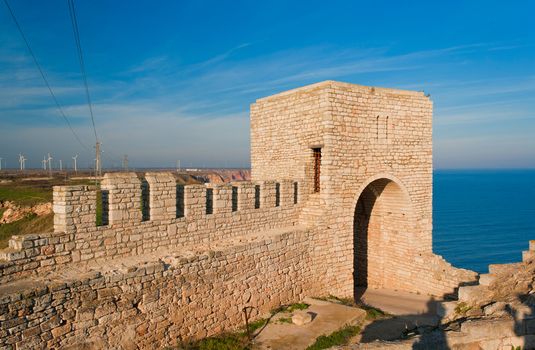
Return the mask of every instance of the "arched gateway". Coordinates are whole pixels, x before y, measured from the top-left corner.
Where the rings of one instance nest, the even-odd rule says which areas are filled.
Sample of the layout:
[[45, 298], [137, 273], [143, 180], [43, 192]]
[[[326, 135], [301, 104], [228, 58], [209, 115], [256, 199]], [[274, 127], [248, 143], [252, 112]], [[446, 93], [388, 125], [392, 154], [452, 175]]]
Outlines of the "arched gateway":
[[251, 107], [251, 140], [252, 182], [178, 186], [172, 173], [146, 173], [144, 187], [136, 173], [107, 173], [101, 181], [101, 190], [106, 192], [105, 201], [100, 201], [107, 219], [103, 225], [96, 224], [97, 190], [83, 185], [54, 187], [54, 232], [13, 237], [8, 248], [0, 251], [0, 321], [0, 348], [129, 348], [154, 349], [176, 344], [177, 339], [202, 338], [243, 325], [243, 310], [253, 310], [252, 315], [261, 315], [277, 307], [311, 297], [325, 296], [352, 297], [358, 287], [389, 289], [441, 296], [454, 291], [461, 281], [474, 280], [475, 273], [455, 268], [432, 252], [432, 103], [423, 93], [370, 87], [327, 81], [258, 100]]
[[472, 277], [454, 268], [432, 252], [432, 101], [421, 92], [369, 87], [331, 81], [325, 81], [257, 100], [251, 107], [251, 155], [253, 180], [299, 179], [299, 202], [302, 207], [297, 223], [313, 231], [309, 241], [311, 255], [310, 278], [315, 288], [308, 293], [353, 296], [357, 287], [394, 289], [440, 296], [453, 291], [460, 281]]
[[408, 254], [411, 235], [415, 228], [411, 202], [409, 196], [398, 183], [391, 179], [385, 178], [379, 178], [369, 183], [360, 194], [355, 208], [353, 230], [354, 283], [357, 296], [359, 293], [358, 288], [396, 288], [399, 284], [398, 278], [402, 278], [398, 272], [400, 262], [411, 258]]

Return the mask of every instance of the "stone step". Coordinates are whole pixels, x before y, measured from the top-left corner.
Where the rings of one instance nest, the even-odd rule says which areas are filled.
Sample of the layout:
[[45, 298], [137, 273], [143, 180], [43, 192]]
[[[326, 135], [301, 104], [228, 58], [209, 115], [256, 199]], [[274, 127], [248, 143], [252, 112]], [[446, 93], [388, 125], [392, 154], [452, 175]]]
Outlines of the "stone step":
[[483, 286], [488, 286], [496, 280], [496, 276], [495, 276], [491, 274], [481, 274], [479, 277], [479, 284]]
[[521, 265], [523, 263], [511, 263], [507, 264], [490, 264], [489, 267], [489, 274], [496, 275], [496, 274], [500, 274], [517, 270]]
[[458, 305], [458, 301], [442, 301], [437, 304], [437, 315], [442, 319], [448, 319], [456, 313], [456, 309]]
[[488, 287], [483, 285], [470, 285], [468, 286], [463, 286], [459, 287], [458, 292], [458, 298], [459, 302], [464, 302], [470, 304], [476, 303], [485, 298], [489, 291]]
[[522, 260], [523, 262], [527, 262], [533, 260], [535, 257], [535, 251], [529, 250], [527, 251], [523, 251], [522, 254]]

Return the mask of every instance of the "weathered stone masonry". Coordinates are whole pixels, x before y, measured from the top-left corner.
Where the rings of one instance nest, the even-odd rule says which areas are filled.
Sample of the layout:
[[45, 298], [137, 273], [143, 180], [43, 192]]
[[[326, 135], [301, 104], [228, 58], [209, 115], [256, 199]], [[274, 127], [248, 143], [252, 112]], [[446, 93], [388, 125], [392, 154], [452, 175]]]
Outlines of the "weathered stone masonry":
[[[439, 295], [452, 292], [461, 281], [473, 279], [475, 273], [454, 268], [431, 251], [432, 197], [431, 101], [421, 93], [367, 87], [327, 81], [258, 100], [251, 108], [251, 149], [253, 181], [212, 186], [194, 185], [177, 189], [173, 175], [164, 173], [149, 173], [144, 176], [149, 210], [143, 216], [141, 208], [141, 182], [133, 173], [106, 174], [101, 184], [105, 205], [104, 226], [95, 226], [97, 190], [86, 186], [57, 187], [54, 191], [55, 233], [14, 237], [0, 256], [0, 349], [49, 348], [154, 348], [175, 343], [178, 338], [198, 338], [242, 326], [242, 307], [251, 305], [256, 316], [278, 305], [298, 300], [305, 296], [334, 295], [351, 298], [360, 287], [388, 288]], [[313, 149], [321, 149], [321, 165], [313, 160]]]

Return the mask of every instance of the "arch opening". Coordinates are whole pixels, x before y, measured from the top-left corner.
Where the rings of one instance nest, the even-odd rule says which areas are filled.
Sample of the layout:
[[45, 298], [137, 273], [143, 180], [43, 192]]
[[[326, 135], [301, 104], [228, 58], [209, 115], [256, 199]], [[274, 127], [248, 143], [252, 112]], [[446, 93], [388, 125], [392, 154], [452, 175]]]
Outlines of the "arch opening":
[[408, 262], [412, 243], [410, 238], [410, 234], [414, 227], [411, 204], [410, 200], [406, 192], [395, 181], [385, 178], [380, 178], [369, 183], [360, 194], [355, 208], [353, 232], [353, 271], [355, 298], [359, 299], [366, 288], [379, 289], [396, 289], [401, 287], [407, 282], [402, 280]]

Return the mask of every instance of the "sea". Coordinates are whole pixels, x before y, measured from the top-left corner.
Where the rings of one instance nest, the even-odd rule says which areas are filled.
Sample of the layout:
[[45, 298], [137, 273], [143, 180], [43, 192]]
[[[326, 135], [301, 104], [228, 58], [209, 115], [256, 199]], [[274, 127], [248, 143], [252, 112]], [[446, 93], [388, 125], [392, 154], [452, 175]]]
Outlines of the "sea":
[[535, 169], [531, 170], [434, 170], [433, 211], [434, 218], [433, 229], [433, 251], [442, 256], [456, 267], [466, 268], [481, 273], [488, 273], [488, 265], [495, 263], [507, 263], [521, 261], [522, 250], [527, 250], [529, 240], [535, 240]]

